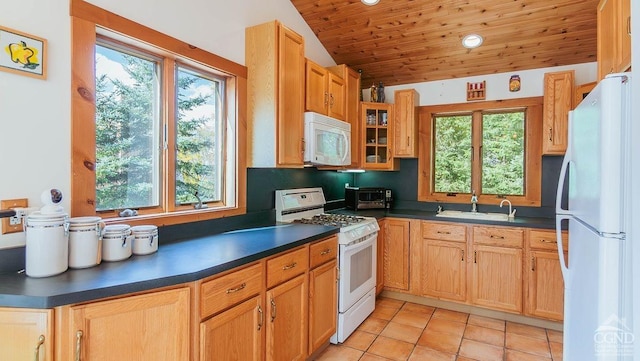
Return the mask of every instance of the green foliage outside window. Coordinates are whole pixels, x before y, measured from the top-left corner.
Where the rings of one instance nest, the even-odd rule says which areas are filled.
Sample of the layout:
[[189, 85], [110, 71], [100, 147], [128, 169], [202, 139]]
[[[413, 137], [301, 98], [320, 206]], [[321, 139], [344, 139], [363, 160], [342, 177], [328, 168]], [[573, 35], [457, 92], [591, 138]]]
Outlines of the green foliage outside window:
[[472, 131], [472, 119], [471, 115], [462, 115], [458, 116], [438, 116], [435, 120], [435, 192], [452, 193], [471, 193], [471, 153]]

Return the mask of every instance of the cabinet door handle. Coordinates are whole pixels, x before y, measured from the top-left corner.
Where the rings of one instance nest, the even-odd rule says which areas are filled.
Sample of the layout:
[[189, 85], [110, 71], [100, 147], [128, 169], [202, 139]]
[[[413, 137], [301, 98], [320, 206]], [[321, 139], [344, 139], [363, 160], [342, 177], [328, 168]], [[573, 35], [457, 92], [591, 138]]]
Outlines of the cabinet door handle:
[[410, 136], [407, 136], [407, 147], [411, 146], [410, 145]]
[[304, 138], [302, 139], [301, 140], [301, 152], [303, 155], [304, 156], [306, 142], [305, 142]]
[[449, 231], [437, 231], [438, 234], [442, 234], [449, 235], [452, 233]]
[[83, 331], [79, 330], [76, 333], [76, 344], [75, 357], [75, 361], [80, 361], [81, 359], [81, 348], [83, 335]]
[[259, 314], [258, 326], [257, 330], [260, 331], [263, 325], [264, 317], [264, 313], [260, 305], [258, 305], [258, 316]]
[[227, 289], [226, 293], [228, 294], [237, 292], [245, 288], [246, 287], [246, 283], [242, 283], [239, 287]]
[[334, 99], [333, 94], [328, 95], [330, 96], [330, 107], [332, 108], [334, 104]]
[[535, 271], [535, 258], [533, 255], [531, 258], [531, 271]]
[[293, 262], [293, 263], [286, 265], [282, 267], [282, 270], [288, 270], [292, 269], [297, 266], [297, 262]]
[[551, 240], [541, 239], [542, 244], [543, 243], [546, 243], [557, 244], [557, 240]]
[[324, 102], [325, 106], [329, 104], [329, 94], [330, 93], [326, 92], [324, 94]]
[[500, 236], [490, 235], [490, 238], [493, 239], [505, 239], [505, 237], [504, 236]]
[[276, 304], [273, 298], [270, 302], [271, 306], [271, 322], [275, 322], [274, 321], [276, 317]]
[[628, 16], [627, 21], [627, 33], [630, 37], [631, 35], [631, 21], [630, 16]]
[[477, 263], [477, 251], [474, 251], [474, 264]]
[[552, 128], [549, 128], [549, 139], [547, 140], [552, 141], [553, 141], [553, 133]]
[[328, 249], [323, 250], [320, 254], [321, 256], [326, 255], [330, 253], [331, 253], [331, 249], [328, 248]]
[[463, 250], [461, 250], [461, 261], [465, 261], [464, 260], [465, 251]]
[[40, 335], [38, 339], [37, 346], [36, 344], [35, 351], [35, 361], [39, 361], [40, 359], [39, 353], [40, 351], [41, 346], [43, 345], [45, 341], [45, 337], [44, 335]]

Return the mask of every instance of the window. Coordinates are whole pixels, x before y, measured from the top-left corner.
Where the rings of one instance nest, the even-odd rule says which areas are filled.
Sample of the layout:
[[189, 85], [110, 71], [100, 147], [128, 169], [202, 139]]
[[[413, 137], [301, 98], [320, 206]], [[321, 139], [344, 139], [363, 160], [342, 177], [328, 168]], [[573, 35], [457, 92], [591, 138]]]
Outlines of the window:
[[429, 144], [420, 144], [419, 179], [419, 200], [424, 201], [459, 203], [468, 203], [474, 190], [479, 197], [479, 202], [487, 204], [498, 203], [501, 198], [507, 198], [517, 205], [540, 205], [540, 174], [541, 154], [539, 137], [541, 120], [542, 98], [528, 98], [496, 102], [469, 103], [441, 106], [425, 107], [421, 108], [420, 125], [421, 131], [428, 135]]
[[83, 1], [72, 1], [71, 8], [73, 30], [72, 133], [72, 215], [96, 214], [109, 219], [117, 219], [122, 209], [136, 209], [138, 217], [126, 219], [130, 224], [172, 224], [245, 213], [246, 172], [244, 144], [246, 135], [239, 121], [243, 114], [246, 89], [246, 67], [237, 64], [183, 43], [168, 36], [117, 16]]

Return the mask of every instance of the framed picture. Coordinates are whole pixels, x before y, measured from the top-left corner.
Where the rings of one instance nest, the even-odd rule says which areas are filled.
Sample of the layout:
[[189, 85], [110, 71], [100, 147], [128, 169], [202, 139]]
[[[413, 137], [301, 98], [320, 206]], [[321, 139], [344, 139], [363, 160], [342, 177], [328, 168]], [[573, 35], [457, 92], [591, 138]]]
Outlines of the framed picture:
[[42, 79], [46, 79], [46, 40], [38, 37], [1, 26], [0, 27], [0, 70]]

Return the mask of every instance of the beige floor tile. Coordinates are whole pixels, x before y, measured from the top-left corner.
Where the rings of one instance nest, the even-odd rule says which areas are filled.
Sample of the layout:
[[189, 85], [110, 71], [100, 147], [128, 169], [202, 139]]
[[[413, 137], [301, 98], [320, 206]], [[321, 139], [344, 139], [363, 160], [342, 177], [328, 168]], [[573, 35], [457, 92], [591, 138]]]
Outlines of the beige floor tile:
[[429, 330], [430, 329], [425, 329], [418, 341], [417, 345], [423, 346], [440, 351], [455, 354], [457, 353], [459, 348], [462, 337], [459, 335], [443, 333]]
[[434, 318], [445, 318], [450, 320], [459, 322], [466, 323], [469, 316], [469, 314], [460, 312], [454, 311], [439, 308], [437, 309], [436, 309], [433, 315]]
[[372, 317], [378, 318], [386, 320], [391, 320], [395, 315], [398, 311], [400, 309], [395, 307], [381, 306], [376, 306], [371, 316]]
[[420, 328], [424, 328], [429, 320], [430, 316], [426, 315], [412, 312], [401, 310], [394, 317], [391, 321], [411, 326]]
[[380, 334], [382, 336], [399, 340], [415, 344], [419, 338], [423, 330], [422, 328], [415, 327], [394, 322], [390, 322]]
[[483, 327], [494, 329], [501, 331], [505, 331], [505, 322], [506, 321], [477, 315], [470, 315], [468, 320], [468, 324], [471, 324]]
[[487, 344], [486, 343], [478, 342], [473, 340], [463, 339], [459, 351], [459, 355], [480, 361], [494, 361], [503, 359], [504, 352], [504, 348]]
[[420, 346], [416, 346], [413, 351], [410, 357], [409, 356], [409, 361], [455, 361], [457, 355], [439, 351], [425, 347]]
[[547, 331], [548, 340], [551, 342], [563, 343], [563, 332], [561, 331], [557, 331], [549, 329], [545, 330]]
[[458, 335], [462, 335], [465, 330], [466, 324], [464, 323], [454, 321], [444, 318], [432, 318], [427, 324], [426, 328], [438, 332], [442, 332], [454, 334]]
[[379, 297], [376, 301], [376, 307], [380, 306], [396, 308], [396, 309], [400, 309], [403, 305], [405, 302], [403, 301], [390, 298], [383, 297]]
[[[456, 360], [457, 361], [476, 361], [478, 360], [474, 360], [463, 356], [458, 356]], [[498, 361], [500, 361], [499, 359]]]
[[430, 306], [422, 305], [414, 303], [407, 302], [402, 306], [401, 310], [405, 311], [418, 313], [431, 316], [435, 310], [435, 308]]
[[551, 350], [551, 354], [554, 361], [562, 361], [563, 357], [563, 344], [561, 343], [553, 342], [549, 342], [549, 345]]
[[547, 341], [547, 334], [544, 328], [537, 327], [518, 323], [510, 322], [506, 322], [506, 333], [513, 333], [533, 338], [541, 339]]
[[381, 336], [379, 336], [373, 343], [369, 348], [368, 353], [388, 358], [394, 360], [398, 360], [403, 361], [407, 360], [414, 348], [414, 344]]
[[371, 317], [371, 316], [365, 320], [358, 328], [358, 330], [371, 333], [378, 335], [385, 328], [389, 321]]
[[315, 360], [320, 361], [356, 361], [360, 359], [364, 352], [349, 347], [341, 346], [331, 345]]
[[538, 338], [534, 338], [523, 336], [518, 334], [506, 332], [506, 342], [505, 344], [507, 348], [541, 356], [545, 357], [550, 358], [551, 356], [548, 344], [546, 340], [542, 340]]
[[387, 361], [390, 359], [376, 355], [368, 353], [365, 353], [359, 361]]
[[345, 341], [342, 345], [346, 346], [363, 351], [366, 351], [377, 336], [374, 334], [358, 330], [355, 330]]
[[504, 346], [505, 334], [503, 331], [478, 326], [474, 325], [467, 325], [464, 333], [463, 338], [477, 341], [482, 342], [493, 345], [502, 347]]
[[551, 359], [544, 357], [536, 355], [526, 353], [519, 351], [507, 349], [506, 352], [506, 361], [551, 361]]

